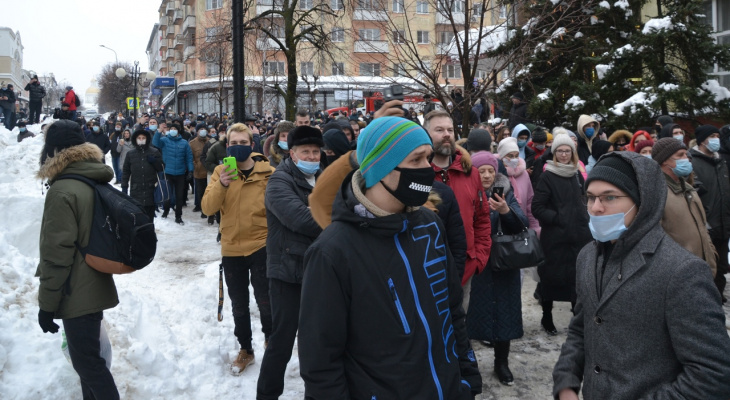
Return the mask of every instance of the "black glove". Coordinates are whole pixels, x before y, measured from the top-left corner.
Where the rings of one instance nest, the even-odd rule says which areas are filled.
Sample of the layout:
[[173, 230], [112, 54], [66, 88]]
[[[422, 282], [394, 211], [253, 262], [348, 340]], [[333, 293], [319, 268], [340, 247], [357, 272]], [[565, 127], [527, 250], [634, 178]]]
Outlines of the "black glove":
[[186, 177], [186, 179], [188, 182], [192, 182], [193, 180], [193, 171], [188, 171]]
[[122, 187], [122, 193], [126, 195], [128, 195], [128, 187]]
[[49, 332], [53, 333], [57, 333], [60, 326], [53, 322], [54, 313], [45, 311], [41, 309], [39, 309], [38, 319], [40, 327], [41, 327], [44, 333]]

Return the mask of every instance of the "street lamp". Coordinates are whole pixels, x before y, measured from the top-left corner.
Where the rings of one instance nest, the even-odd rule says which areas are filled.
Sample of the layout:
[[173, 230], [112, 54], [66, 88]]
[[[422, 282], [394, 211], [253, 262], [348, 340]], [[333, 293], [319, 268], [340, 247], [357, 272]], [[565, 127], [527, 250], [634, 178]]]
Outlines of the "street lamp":
[[[140, 85], [144, 87], [148, 87], [152, 82], [157, 77], [155, 73], [151, 71], [146, 72], [144, 76], [144, 80], [139, 80], [143, 77], [140, 74], [139, 61], [135, 61], [134, 66], [131, 72], [131, 77], [133, 86], [134, 118], [137, 119], [137, 110], [139, 105], [137, 99], [137, 85]], [[128, 73], [122, 66], [115, 71], [116, 76], [120, 79], [122, 79], [126, 77]], [[129, 109], [128, 112], [129, 115]]]
[[118, 66], [118, 59], [116, 51], [102, 44], [101, 43], [100, 47], [105, 48], [114, 52], [115, 56], [115, 62]]

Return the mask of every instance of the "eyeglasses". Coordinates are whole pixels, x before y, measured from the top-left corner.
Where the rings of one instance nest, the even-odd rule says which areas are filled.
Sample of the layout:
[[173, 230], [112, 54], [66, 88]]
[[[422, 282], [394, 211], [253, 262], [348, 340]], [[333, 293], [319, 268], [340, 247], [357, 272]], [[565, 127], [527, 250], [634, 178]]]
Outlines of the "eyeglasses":
[[573, 153], [572, 152], [572, 150], [556, 150], [555, 153], [557, 154], [561, 154], [565, 155]]
[[591, 195], [585, 195], [581, 196], [584, 206], [592, 206], [595, 202], [597, 198], [603, 206], [610, 206], [615, 203], [620, 198], [630, 197], [631, 196], [619, 195], [601, 195], [597, 196]]

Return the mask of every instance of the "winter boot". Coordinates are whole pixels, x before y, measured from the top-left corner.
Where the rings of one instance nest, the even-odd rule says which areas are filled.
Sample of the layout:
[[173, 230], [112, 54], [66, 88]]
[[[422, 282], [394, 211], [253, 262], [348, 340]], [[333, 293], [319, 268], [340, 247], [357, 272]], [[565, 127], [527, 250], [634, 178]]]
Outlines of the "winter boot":
[[231, 366], [231, 375], [237, 376], [241, 374], [245, 370], [247, 366], [255, 362], [255, 358], [252, 350], [241, 349], [236, 359]]
[[193, 212], [201, 212], [201, 207], [199, 206], [195, 206], [193, 210]]
[[542, 301], [543, 315], [541, 320], [541, 324], [543, 328], [550, 336], [554, 336], [558, 333], [556, 328], [553, 322], [552, 311], [553, 301], [547, 301], [543, 302]]
[[203, 213], [201, 211], [200, 218], [203, 219], [207, 218], [207, 216]]
[[178, 216], [175, 220], [175, 224], [176, 223], [180, 225], [184, 225], [184, 224], [183, 220], [179, 217]]
[[215, 217], [213, 216], [208, 216], [208, 220], [207, 222], [209, 226], [212, 226], [213, 225], [215, 221]]
[[508, 365], [508, 358], [510, 346], [510, 341], [499, 341], [494, 343], [495, 354], [494, 369], [495, 373], [501, 383], [510, 386], [514, 384], [514, 379]]

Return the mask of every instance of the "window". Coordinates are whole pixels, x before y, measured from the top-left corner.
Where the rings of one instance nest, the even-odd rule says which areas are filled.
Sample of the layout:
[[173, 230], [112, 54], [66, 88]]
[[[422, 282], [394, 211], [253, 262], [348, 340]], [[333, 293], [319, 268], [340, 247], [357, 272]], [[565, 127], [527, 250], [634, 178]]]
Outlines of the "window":
[[482, 3], [473, 3], [472, 6], [472, 18], [476, 19], [480, 19], [482, 15]]
[[344, 42], [344, 28], [334, 27], [331, 33], [331, 41], [334, 42]]
[[285, 73], [284, 69], [285, 63], [283, 62], [264, 62], [264, 72], [269, 75], [284, 75]]
[[398, 30], [393, 32], [393, 42], [397, 44], [401, 44], [405, 43], [405, 34], [404, 30]]
[[[216, 76], [220, 74], [220, 68], [218, 64], [209, 62], [207, 63], [206, 64], [206, 75], [209, 76]], [[169, 69], [172, 70], [172, 68]]]
[[427, 31], [417, 31], [417, 38], [418, 44], [429, 44], [429, 32]]
[[299, 3], [300, 9], [305, 10], [307, 10], [312, 9], [313, 5], [313, 0], [299, 0]]
[[362, 76], [380, 76], [380, 64], [376, 63], [360, 63], [359, 66], [359, 75]]
[[505, 5], [501, 5], [499, 9], [499, 19], [506, 19], [507, 17], [507, 10]]
[[[438, 5], [438, 9], [441, 11], [447, 11], [450, 9], [452, 13], [463, 13], [465, 8], [465, 4], [463, 0], [439, 0]], [[451, 7], [448, 6], [451, 5]]]
[[437, 33], [439, 34], [439, 44], [447, 45], [451, 43], [455, 35], [454, 32], [445, 31]]
[[330, 5], [333, 11], [334, 10], [340, 10], [344, 9], [344, 7], [343, 0], [331, 0], [331, 4]]
[[365, 41], [376, 41], [380, 40], [380, 30], [378, 29], [360, 29], [359, 32], [359, 39]]
[[717, 26], [717, 31], [720, 32], [730, 30], [730, 2], [726, 1], [716, 0], [717, 12], [717, 16], [716, 20], [718, 25]]
[[345, 75], [344, 63], [340, 62], [334, 62], [332, 65], [332, 75], [334, 76], [341, 75]]
[[482, 80], [487, 80], [489, 75], [487, 71], [485, 70], [477, 70], [477, 79]]
[[313, 62], [302, 62], [300, 65], [300, 75], [313, 76], [314, 74]]
[[428, 1], [417, 1], [417, 3], [416, 12], [420, 14], [425, 14], [429, 13]]
[[303, 39], [309, 41], [314, 41], [314, 37], [312, 32], [310, 30], [310, 33], [305, 34], [303, 33], [313, 27], [309, 25], [302, 25], [300, 28], [300, 33], [304, 34], [304, 35]]
[[206, 37], [205, 41], [208, 42], [214, 42], [223, 39], [219, 36], [223, 33], [223, 27], [213, 27], [211, 28], [206, 28]]
[[356, 7], [356, 9], [367, 10], [377, 10], [377, 6], [376, 1], [378, 0], [357, 0]]
[[457, 79], [461, 79], [461, 73], [460, 66], [458, 65], [451, 64], [449, 65], [445, 65], [444, 64], [442, 73], [445, 78]]
[[403, 13], [404, 11], [404, 0], [393, 0], [393, 12], [398, 13]]
[[222, 1], [224, 0], [206, 0], [206, 10], [209, 10], [218, 9], [222, 7]]
[[393, 76], [396, 77], [403, 77], [407, 76], [406, 74], [406, 70], [404, 64], [394, 64], [393, 67]]

